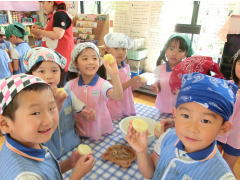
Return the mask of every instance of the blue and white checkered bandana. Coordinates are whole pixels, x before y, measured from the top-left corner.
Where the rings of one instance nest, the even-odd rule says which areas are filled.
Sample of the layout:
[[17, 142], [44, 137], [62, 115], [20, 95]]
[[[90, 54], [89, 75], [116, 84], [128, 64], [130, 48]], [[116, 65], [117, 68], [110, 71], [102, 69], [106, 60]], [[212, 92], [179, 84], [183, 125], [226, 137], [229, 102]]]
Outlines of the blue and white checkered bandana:
[[38, 83], [43, 83], [47, 84], [46, 82], [39, 78], [32, 75], [22, 74], [16, 74], [18, 75], [13, 75], [7, 78], [3, 79], [0, 80], [0, 114], [2, 114], [4, 110], [18, 93], [25, 88], [33, 84]]
[[183, 75], [182, 79], [182, 83], [180, 91], [177, 97], [176, 107], [184, 103], [192, 102], [196, 102], [200, 104], [223, 117], [223, 118], [226, 122], [232, 114], [234, 105], [236, 98], [236, 93], [238, 89], [236, 85], [228, 81], [221, 79], [209, 76], [199, 73], [190, 73], [192, 74], [187, 74]]

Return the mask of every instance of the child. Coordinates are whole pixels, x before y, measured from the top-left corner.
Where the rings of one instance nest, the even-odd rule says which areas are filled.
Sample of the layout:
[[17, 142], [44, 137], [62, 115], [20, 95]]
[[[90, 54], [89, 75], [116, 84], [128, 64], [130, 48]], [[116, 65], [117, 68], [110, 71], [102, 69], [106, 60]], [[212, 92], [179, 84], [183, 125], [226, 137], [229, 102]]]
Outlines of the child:
[[11, 61], [9, 57], [9, 56], [5, 50], [0, 49], [0, 70], [1, 68], [0, 75], [0, 79], [6, 78], [7, 77], [11, 75], [12, 69]]
[[96, 73], [100, 65], [100, 57], [98, 48], [93, 43], [87, 42], [76, 45], [72, 53], [72, 59], [70, 64], [70, 68], [71, 72], [76, 72], [77, 69], [80, 73], [80, 76], [68, 82], [65, 86], [66, 89], [73, 92], [78, 99], [86, 104], [87, 108], [90, 108], [96, 111], [96, 119], [91, 121], [85, 119], [84, 117], [77, 115], [76, 116], [78, 123], [77, 127], [81, 126], [86, 136], [97, 141], [102, 135], [113, 132], [112, 118], [111, 120], [110, 114], [107, 108], [107, 99], [110, 98], [117, 100], [122, 99], [122, 89], [120, 81], [116, 62], [112, 64], [108, 64], [108, 63], [104, 61], [104, 65], [107, 71], [112, 79], [112, 85], [107, 81], [99, 77]]
[[[46, 179], [62, 179], [60, 168], [54, 157], [48, 149], [42, 145], [50, 139], [58, 124], [58, 112], [53, 94], [50, 86], [41, 79], [31, 75], [22, 74], [18, 74], [5, 79], [0, 80], [0, 90], [1, 94], [0, 99], [0, 131], [5, 133], [6, 137], [6, 140], [0, 152], [0, 177], [5, 180], [20, 179], [37, 179], [41, 180]], [[79, 179], [92, 169], [94, 160], [92, 155], [78, 157], [71, 165], [75, 167], [70, 179], [75, 180]]]
[[[185, 58], [191, 56], [193, 53], [192, 49], [190, 45], [190, 41], [187, 36], [176, 34], [177, 35], [172, 35], [168, 40], [161, 53], [160, 57], [159, 57], [157, 62], [157, 66], [155, 70], [155, 74], [157, 81], [152, 85], [152, 89], [157, 95], [155, 103], [155, 105], [159, 110], [162, 113], [172, 113], [172, 110], [175, 104], [176, 98], [176, 96], [172, 94], [169, 85], [169, 79], [172, 72], [172, 68], [180, 62]], [[165, 63], [162, 62], [165, 61]]]
[[[176, 65], [174, 67], [171, 72], [170, 78], [169, 79], [169, 83], [170, 89], [173, 94], [177, 94], [181, 86], [181, 82], [183, 74], [187, 74], [195, 72], [198, 72], [203, 74], [212, 75], [215, 77], [219, 78], [224, 79], [224, 77], [220, 71], [219, 66], [216, 62], [213, 61], [212, 57], [204, 56], [193, 56], [186, 58], [182, 61]], [[172, 118], [161, 119], [160, 123], [164, 126], [164, 130], [165, 130], [170, 127], [174, 127], [174, 122]], [[158, 134], [162, 132], [159, 132], [158, 133], [154, 135], [158, 136], [160, 135]]]
[[209, 179], [213, 180], [226, 179], [235, 179], [229, 167], [217, 149], [215, 139], [218, 134], [222, 134], [228, 131], [232, 127], [228, 120], [232, 113], [235, 100], [235, 92], [237, 91], [237, 87], [233, 84], [225, 80], [212, 77], [199, 73], [183, 74], [182, 85], [180, 91], [177, 97], [176, 106], [173, 112], [176, 129], [170, 129], [161, 136], [155, 146], [154, 151], [150, 157], [147, 152], [147, 132], [137, 133], [130, 125], [127, 136], [127, 140], [137, 154], [138, 165], [142, 174], [146, 178], [151, 178], [155, 180], [164, 179]]
[[8, 38], [10, 42], [16, 46], [11, 50], [11, 57], [13, 61], [13, 74], [24, 73], [27, 71], [24, 68], [23, 61], [23, 57], [26, 52], [30, 49], [30, 47], [27, 42], [23, 41], [24, 37], [27, 33], [25, 29], [25, 26], [20, 23], [16, 22], [12, 24], [11, 24], [6, 27], [5, 33], [7, 40]]
[[60, 82], [61, 78], [61, 74], [66, 64], [66, 59], [57, 52], [51, 49], [43, 47], [38, 47], [31, 49], [25, 54], [23, 58], [23, 62], [28, 74], [31, 74], [41, 78], [47, 82], [51, 87], [54, 93], [55, 100], [57, 104], [58, 108], [60, 112], [59, 114], [60, 120], [59, 125], [53, 135], [50, 141], [45, 144], [53, 153], [57, 159], [58, 159], [66, 153], [70, 151], [74, 148], [80, 143], [80, 139], [75, 130], [75, 120], [72, 114], [78, 112], [84, 113], [83, 109], [85, 105], [81, 102], [72, 108], [74, 102], [74, 98], [72, 92], [67, 92], [68, 97], [64, 91], [60, 91], [57, 87]]
[[[217, 137], [219, 148], [221, 152], [223, 149], [223, 156], [224, 158], [227, 162], [232, 170], [233, 170], [234, 165], [240, 155], [240, 138], [239, 140], [240, 134], [240, 113], [239, 109], [240, 105], [240, 90], [238, 90], [236, 103], [235, 103], [234, 107], [234, 111], [229, 121], [232, 123], [232, 128], [229, 132], [229, 133]], [[240, 50], [234, 55], [233, 59], [232, 76], [232, 78], [234, 82], [238, 87], [239, 89], [240, 85]]]
[[140, 80], [142, 79], [138, 76], [136, 76], [132, 78], [130, 76], [130, 66], [126, 63], [127, 49], [130, 49], [132, 45], [131, 41], [129, 37], [122, 33], [110, 33], [106, 35], [105, 34], [104, 40], [106, 47], [106, 51], [114, 56], [117, 62], [118, 67], [119, 71], [119, 74], [123, 89], [123, 99], [118, 101], [114, 100], [109, 100], [108, 104], [108, 108], [112, 118], [112, 120], [119, 120], [127, 116], [136, 115], [135, 107], [134, 105], [132, 89], [137, 88], [144, 85], [146, 83]]

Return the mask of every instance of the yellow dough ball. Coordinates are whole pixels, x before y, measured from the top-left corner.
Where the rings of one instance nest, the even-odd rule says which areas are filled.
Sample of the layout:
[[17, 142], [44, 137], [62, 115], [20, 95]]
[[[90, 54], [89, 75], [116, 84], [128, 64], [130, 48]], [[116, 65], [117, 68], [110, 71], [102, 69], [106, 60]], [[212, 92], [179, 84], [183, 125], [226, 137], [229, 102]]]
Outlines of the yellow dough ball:
[[104, 61], [106, 61], [110, 64], [114, 63], [115, 59], [111, 54], [107, 54], [103, 56]]
[[91, 147], [87, 146], [89, 145], [84, 144], [80, 144], [77, 149], [80, 155], [87, 155], [92, 153], [92, 151]]
[[148, 123], [146, 123], [143, 119], [137, 118], [133, 120], [132, 123], [133, 128], [138, 132], [145, 132], [148, 128]]

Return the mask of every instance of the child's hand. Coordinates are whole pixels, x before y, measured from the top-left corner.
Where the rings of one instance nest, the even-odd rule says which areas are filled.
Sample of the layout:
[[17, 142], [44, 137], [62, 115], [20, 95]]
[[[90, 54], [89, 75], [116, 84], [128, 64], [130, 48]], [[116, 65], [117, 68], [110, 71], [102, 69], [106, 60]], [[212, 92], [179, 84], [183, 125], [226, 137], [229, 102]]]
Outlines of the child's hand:
[[145, 85], [146, 82], [143, 82], [140, 76], [135, 76], [129, 80], [130, 86], [135, 89], [136, 88], [138, 88], [144, 85]]
[[161, 122], [164, 132], [169, 128], [171, 128], [175, 127], [174, 119], [172, 118], [163, 118], [165, 119], [161, 119], [160, 124]]
[[94, 165], [95, 159], [93, 156], [94, 155], [83, 155], [85, 156], [80, 156], [80, 157], [77, 162], [73, 170], [72, 176], [71, 176], [70, 180], [78, 180], [84, 176], [89, 172], [90, 172]]
[[151, 85], [151, 90], [155, 93], [157, 94], [158, 93], [161, 91], [161, 87], [159, 82], [157, 82]]
[[83, 109], [80, 113], [81, 116], [85, 119], [89, 121], [92, 121], [96, 119], [96, 111], [94, 109], [86, 107], [86, 108]]
[[75, 167], [73, 166], [75, 166], [77, 162], [80, 157], [80, 155], [77, 151], [73, 151], [70, 157], [69, 158], [71, 169]]
[[53, 91], [56, 103], [59, 111], [61, 110], [64, 100], [66, 99], [68, 95], [64, 90], [63, 88], [54, 88]]
[[77, 119], [76, 124], [76, 130], [78, 134], [78, 135], [82, 136], [86, 136], [86, 132], [85, 132], [82, 124], [80, 120], [79, 122]]
[[128, 131], [127, 134], [126, 139], [131, 147], [138, 153], [146, 152], [147, 151], [148, 139], [148, 132], [146, 131], [142, 133], [137, 132], [132, 126], [132, 120], [129, 125]]
[[119, 73], [116, 60], [112, 63], [110, 64], [108, 61], [102, 60], [104, 66], [107, 72], [107, 74], [109, 74], [111, 78], [114, 76]]

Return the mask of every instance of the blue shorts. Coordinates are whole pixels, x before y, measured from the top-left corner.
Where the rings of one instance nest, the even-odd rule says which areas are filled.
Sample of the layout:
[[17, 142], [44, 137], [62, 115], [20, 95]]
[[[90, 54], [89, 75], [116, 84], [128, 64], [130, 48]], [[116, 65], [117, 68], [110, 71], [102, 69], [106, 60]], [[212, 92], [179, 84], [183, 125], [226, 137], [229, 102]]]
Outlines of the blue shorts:
[[222, 143], [222, 142], [217, 141], [217, 144], [221, 146], [225, 153], [226, 153], [233, 156], [240, 156], [240, 149], [236, 149], [227, 144]]

